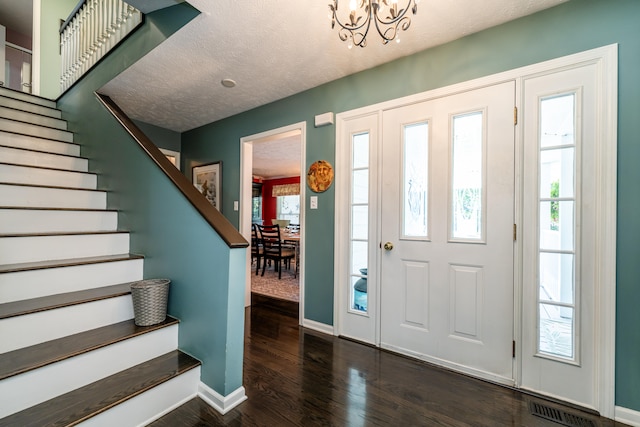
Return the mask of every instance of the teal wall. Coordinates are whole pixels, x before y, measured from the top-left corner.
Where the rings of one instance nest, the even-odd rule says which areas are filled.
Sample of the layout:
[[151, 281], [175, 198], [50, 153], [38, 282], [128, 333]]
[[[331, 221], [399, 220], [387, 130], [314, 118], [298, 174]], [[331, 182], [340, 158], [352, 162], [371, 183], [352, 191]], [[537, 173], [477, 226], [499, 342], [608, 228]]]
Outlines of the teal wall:
[[[231, 210], [229, 201], [239, 198], [239, 141], [242, 137], [302, 121], [307, 121], [306, 166], [319, 159], [335, 162], [335, 127], [313, 128], [314, 115], [330, 111], [336, 113], [472, 79], [614, 43], [619, 43], [618, 205], [617, 297], [616, 404], [640, 411], [640, 316], [637, 306], [640, 296], [640, 255], [637, 242], [640, 237], [640, 192], [636, 189], [640, 179], [640, 121], [636, 117], [640, 111], [640, 0], [574, 0], [556, 7], [464, 38], [322, 86], [185, 133], [182, 137], [182, 152], [184, 165], [220, 160], [224, 162], [224, 213], [234, 224], [238, 225], [238, 213]], [[319, 194], [318, 210], [309, 210], [307, 198], [305, 248], [307, 259], [314, 261], [305, 263], [305, 318], [327, 324], [333, 324], [333, 268], [334, 188], [325, 193]]]
[[108, 208], [119, 210], [119, 229], [131, 231], [131, 252], [145, 255], [144, 278], [168, 277], [171, 281], [168, 313], [180, 319], [179, 348], [202, 361], [201, 380], [224, 397], [242, 385], [242, 365], [237, 363], [243, 357], [245, 249], [230, 249], [168, 178], [122, 128], [99, 102], [93, 93], [196, 16], [199, 11], [184, 3], [146, 15], [145, 24], [58, 100], [58, 105], [81, 147], [81, 156], [90, 158], [90, 171], [98, 173], [98, 187], [108, 191]]
[[134, 120], [134, 122], [144, 133], [151, 140], [152, 140], [157, 147], [179, 152], [181, 151], [181, 133], [143, 122]]
[[45, 97], [52, 99], [57, 98], [60, 93], [61, 61], [59, 32], [61, 21], [65, 21], [78, 3], [78, 0], [39, 0], [41, 5], [40, 22], [40, 44], [39, 48], [40, 56], [40, 68], [39, 72], [40, 86], [39, 95]]

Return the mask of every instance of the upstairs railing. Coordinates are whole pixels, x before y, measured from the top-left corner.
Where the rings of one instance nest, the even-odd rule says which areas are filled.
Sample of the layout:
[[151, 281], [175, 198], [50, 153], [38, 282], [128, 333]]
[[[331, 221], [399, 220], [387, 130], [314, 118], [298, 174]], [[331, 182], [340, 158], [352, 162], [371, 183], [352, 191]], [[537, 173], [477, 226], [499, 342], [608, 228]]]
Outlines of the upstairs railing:
[[142, 22], [143, 16], [141, 12], [135, 8], [120, 0], [84, 0], [79, 3], [60, 29], [60, 42], [62, 62], [61, 77], [61, 92], [65, 91], [70, 87], [103, 57], [130, 33]]

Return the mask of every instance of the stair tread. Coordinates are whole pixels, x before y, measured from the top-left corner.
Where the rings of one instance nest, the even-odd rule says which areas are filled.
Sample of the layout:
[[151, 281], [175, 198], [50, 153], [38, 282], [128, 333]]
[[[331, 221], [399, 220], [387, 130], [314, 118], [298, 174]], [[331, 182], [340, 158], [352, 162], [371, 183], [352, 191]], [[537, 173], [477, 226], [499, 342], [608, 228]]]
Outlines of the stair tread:
[[59, 294], [0, 304], [0, 319], [2, 319], [44, 311], [69, 306], [130, 294], [130, 288], [131, 282], [91, 289]]
[[10, 130], [0, 129], [0, 133], [4, 133], [22, 136], [24, 137], [35, 138], [42, 140], [55, 142], [60, 143], [75, 145], [80, 145], [80, 144], [73, 142], [66, 141], [58, 139], [41, 136], [27, 134], [19, 132], [12, 131]]
[[74, 173], [86, 175], [96, 175], [95, 173], [89, 172], [79, 171], [70, 169], [50, 167], [49, 166], [29, 165], [20, 164], [8, 162], [4, 162], [0, 161], [0, 165], [4, 165], [8, 166], [25, 168], [40, 169], [62, 172]]
[[99, 192], [106, 192], [105, 190], [85, 188], [72, 187], [60, 186], [45, 185], [39, 184], [13, 183], [15, 182], [4, 182], [0, 181], [0, 185], [5, 185], [18, 186], [27, 187], [46, 188], [66, 190], [86, 191]]
[[6, 417], [0, 420], [0, 427], [9, 426], [70, 426], [86, 420], [144, 392], [200, 365], [199, 361], [188, 355], [177, 350], [168, 353], [93, 383]]
[[[73, 134], [73, 132], [69, 130], [65, 129], [61, 129], [54, 127], [41, 124], [38, 124], [21, 120], [0, 116], [0, 121], [3, 120], [37, 127], [42, 128], [48, 129], [49, 130], [62, 132], [68, 134]], [[64, 121], [63, 119], [55, 119], [57, 120]], [[26, 134], [24, 135], [28, 135], [30, 134]]]
[[33, 206], [35, 207], [25, 206], [4, 206], [0, 205], [0, 210], [16, 210], [39, 211], [58, 211], [81, 212], [119, 212], [114, 209], [78, 208], [56, 207], [41, 207]]
[[156, 325], [148, 326], [136, 326], [133, 319], [75, 334], [5, 353], [0, 355], [0, 380], [14, 376], [85, 353], [150, 332], [179, 323], [177, 319], [168, 316], [164, 321]]
[[109, 262], [114, 262], [139, 259], [143, 259], [143, 256], [134, 254], [121, 254], [117, 255], [111, 255], [88, 257], [68, 259], [31, 262], [0, 265], [0, 274], [51, 268], [57, 268], [93, 264]]
[[[29, 114], [40, 117], [54, 120], [62, 122], [67, 122], [63, 119], [59, 118], [48, 115], [35, 112], [5, 105], [0, 104], [0, 107], [9, 110], [16, 111], [16, 112]], [[55, 111], [60, 111], [58, 110], [44, 106], [39, 106]], [[21, 102], [26, 102], [25, 100]], [[7, 118], [13, 120], [13, 119]], [[8, 117], [3, 117], [6, 118]]]
[[93, 231], [71, 232], [64, 232], [42, 233], [28, 233], [6, 234], [0, 234], [0, 238], [28, 237], [42, 237], [65, 236], [72, 236], [91, 235], [114, 234], [128, 234], [128, 231], [117, 230], [115, 231]]
[[4, 148], [8, 149], [28, 152], [32, 153], [43, 154], [62, 157], [77, 159], [83, 160], [87, 160], [86, 158], [69, 154], [58, 153], [41, 150], [33, 149], [31, 148], [17, 147], [1, 144], [0, 143], [0, 148]]
[[[40, 106], [44, 106], [48, 108], [55, 109], [55, 107], [51, 107], [44, 105], [41, 103], [30, 101], [33, 100], [38, 100], [44, 103], [51, 103], [55, 104], [55, 101], [35, 94], [28, 94], [22, 91], [7, 87], [3, 86], [0, 90], [0, 95], [7, 98], [14, 99]], [[31, 99], [27, 101], [21, 98], [26, 98]]]

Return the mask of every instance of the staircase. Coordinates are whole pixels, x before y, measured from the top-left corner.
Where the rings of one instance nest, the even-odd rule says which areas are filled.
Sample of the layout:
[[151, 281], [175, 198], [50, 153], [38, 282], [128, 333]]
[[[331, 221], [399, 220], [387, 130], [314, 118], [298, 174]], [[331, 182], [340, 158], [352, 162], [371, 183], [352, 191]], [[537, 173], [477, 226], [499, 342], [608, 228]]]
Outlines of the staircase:
[[53, 102], [6, 89], [0, 89], [0, 426], [85, 425], [120, 426], [144, 425], [196, 395], [200, 377], [200, 362], [178, 350], [178, 320], [168, 317], [162, 324], [141, 328], [134, 324], [129, 282], [143, 279], [143, 257], [129, 254], [129, 233], [117, 229], [117, 212], [106, 209], [107, 192], [96, 190], [96, 175], [88, 172], [88, 160], [79, 157], [80, 149]]

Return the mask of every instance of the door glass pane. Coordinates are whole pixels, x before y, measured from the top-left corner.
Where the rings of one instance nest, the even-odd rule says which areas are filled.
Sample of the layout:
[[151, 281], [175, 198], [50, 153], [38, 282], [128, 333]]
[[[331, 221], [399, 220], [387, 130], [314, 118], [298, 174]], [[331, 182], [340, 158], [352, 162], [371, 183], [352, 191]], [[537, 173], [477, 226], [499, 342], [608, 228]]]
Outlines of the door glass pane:
[[368, 175], [368, 169], [361, 169], [359, 170], [354, 170], [352, 176], [353, 174], [352, 191], [352, 202], [355, 204], [364, 204], [368, 203], [368, 194], [369, 190]]
[[539, 352], [561, 357], [573, 359], [574, 356], [573, 351], [574, 346], [573, 339], [574, 333], [573, 308], [548, 304], [540, 304], [540, 309], [539, 316], [540, 322], [539, 327], [540, 333], [538, 346]]
[[368, 206], [352, 206], [352, 238], [357, 239], [366, 240], [368, 237]]
[[540, 163], [541, 198], [569, 198], [574, 196], [574, 167], [575, 149], [571, 147], [569, 148], [545, 150], [541, 152]]
[[571, 254], [549, 253], [541, 253], [539, 258], [540, 266], [540, 291], [539, 300], [547, 302], [558, 302], [570, 304], [574, 303], [574, 262], [574, 256]]
[[545, 201], [540, 203], [540, 249], [553, 250], [561, 250], [572, 251], [574, 248], [574, 201]]
[[364, 168], [368, 167], [369, 163], [369, 133], [361, 133], [353, 136], [352, 141], [353, 163], [353, 169]]
[[576, 359], [575, 315], [579, 292], [575, 278], [575, 266], [579, 255], [576, 251], [576, 223], [575, 201], [577, 177], [576, 162], [575, 116], [576, 118], [575, 93], [569, 93], [540, 100], [539, 161], [539, 276], [538, 309], [539, 321], [538, 349], [540, 354], [547, 354], [561, 358]]
[[427, 221], [428, 193], [428, 164], [429, 160], [428, 133], [428, 122], [404, 126], [403, 151], [403, 216], [402, 233], [404, 237], [428, 237]]
[[350, 310], [361, 313], [367, 313], [367, 275], [369, 244], [368, 240], [369, 228], [369, 133], [366, 132], [352, 135], [351, 142], [352, 163], [351, 172], [351, 264], [349, 280], [348, 279], [349, 289]]
[[452, 189], [452, 238], [482, 240], [483, 182], [483, 112], [477, 112], [460, 116], [453, 117], [453, 153], [452, 166], [453, 170]]
[[575, 144], [575, 94], [571, 93], [555, 97], [543, 99], [541, 102], [540, 111], [541, 126], [540, 143], [540, 147], [549, 147]]

